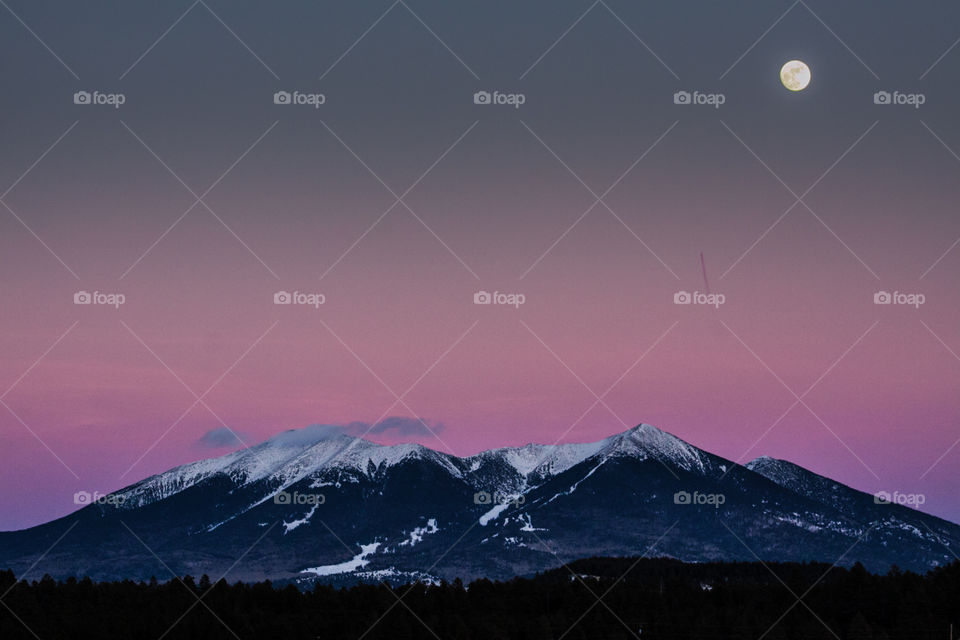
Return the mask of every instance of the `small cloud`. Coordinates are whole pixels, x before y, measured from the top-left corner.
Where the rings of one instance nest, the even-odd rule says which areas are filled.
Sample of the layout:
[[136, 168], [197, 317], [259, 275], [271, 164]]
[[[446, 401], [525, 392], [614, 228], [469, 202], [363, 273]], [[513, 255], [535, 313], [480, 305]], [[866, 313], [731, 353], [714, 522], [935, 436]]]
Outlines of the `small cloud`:
[[342, 435], [350, 435], [344, 427], [339, 425], [315, 424], [299, 429], [294, 429], [286, 431], [278, 435], [271, 439], [273, 443], [287, 446], [300, 446], [333, 439]]
[[245, 435], [232, 430], [224, 426], [209, 430], [203, 434], [194, 444], [196, 447], [208, 449], [216, 449], [228, 447], [235, 447], [244, 446], [243, 439]]
[[373, 425], [362, 422], [352, 422], [343, 427], [344, 432], [357, 436], [365, 434], [377, 435], [390, 433], [402, 436], [431, 436], [440, 434], [447, 427], [441, 422], [431, 423], [421, 418], [415, 418], [400, 416], [391, 416]]
[[[445, 430], [445, 424], [437, 422], [431, 422], [418, 418], [393, 416], [373, 424], [357, 421], [346, 424], [315, 424], [302, 428], [285, 431], [269, 439], [274, 446], [297, 447], [309, 446], [320, 442], [345, 438], [367, 438], [371, 436], [386, 435], [401, 439], [424, 438], [432, 438]], [[212, 430], [203, 436], [197, 444], [209, 448], [215, 448], [241, 445], [237, 437], [225, 428]]]

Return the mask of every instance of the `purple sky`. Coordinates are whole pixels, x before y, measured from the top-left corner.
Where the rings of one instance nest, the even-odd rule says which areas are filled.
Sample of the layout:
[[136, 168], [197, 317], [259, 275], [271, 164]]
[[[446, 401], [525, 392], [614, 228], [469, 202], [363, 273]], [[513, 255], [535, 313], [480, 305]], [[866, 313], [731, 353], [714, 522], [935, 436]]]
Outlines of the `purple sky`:
[[[414, 6], [465, 63], [461, 63], [406, 13], [392, 14], [323, 79], [316, 80], [378, 15], [341, 9], [344, 32], [316, 44], [300, 29], [308, 8], [269, 33], [254, 11], [210, 3], [271, 69], [267, 70], [207, 14], [190, 15], [123, 79], [116, 80], [176, 17], [154, 8], [108, 52], [81, 44], [107, 27], [85, 23], [70, 33], [70, 15], [56, 16], [12, 2], [21, 17], [52, 43], [77, 80], [13, 20], [0, 24], [2, 72], [13, 88], [2, 100], [0, 179], [0, 297], [0, 530], [30, 526], [72, 511], [74, 491], [113, 490], [178, 464], [226, 452], [197, 443], [224, 422], [252, 444], [287, 428], [415, 415], [445, 426], [438, 436], [414, 437], [423, 444], [463, 456], [496, 446], [594, 440], [646, 421], [716, 454], [744, 462], [762, 454], [785, 458], [866, 491], [924, 493], [928, 511], [960, 522], [955, 478], [960, 455], [960, 300], [957, 293], [960, 177], [957, 76], [960, 54], [955, 51], [918, 79], [955, 39], [932, 14], [902, 21], [908, 51], [885, 46], [892, 14], [869, 17], [888, 30], [864, 28], [856, 15], [811, 3], [863, 62], [800, 8], [718, 79], [782, 12], [761, 6], [723, 36], [663, 9], [652, 15], [610, 3], [662, 58], [664, 67], [608, 13], [592, 13], [522, 78], [517, 79], [584, 10], [571, 5], [543, 24], [524, 11], [521, 28], [497, 24], [495, 50], [437, 3]], [[778, 66], [794, 57], [809, 61], [815, 78], [809, 90], [792, 95], [777, 83]], [[122, 109], [74, 106], [72, 92], [97, 87], [129, 96]], [[274, 90], [324, 91], [329, 101], [321, 110], [271, 104]], [[676, 291], [703, 291], [700, 252], [722, 307], [673, 304]], [[928, 95], [922, 109], [872, 104], [874, 91], [899, 89]], [[473, 91], [498, 89], [527, 95], [522, 108], [473, 105]], [[682, 89], [725, 93], [723, 108], [673, 105], [672, 93]], [[321, 308], [273, 305], [277, 290], [324, 293]], [[77, 290], [123, 293], [122, 308], [72, 304]], [[522, 307], [472, 304], [477, 290], [524, 294]], [[923, 293], [923, 306], [874, 305], [876, 291]], [[412, 438], [389, 429], [375, 438], [388, 444]], [[179, 179], [205, 200], [175, 223], [196, 199]], [[36, 95], [29, 104], [9, 96]]]

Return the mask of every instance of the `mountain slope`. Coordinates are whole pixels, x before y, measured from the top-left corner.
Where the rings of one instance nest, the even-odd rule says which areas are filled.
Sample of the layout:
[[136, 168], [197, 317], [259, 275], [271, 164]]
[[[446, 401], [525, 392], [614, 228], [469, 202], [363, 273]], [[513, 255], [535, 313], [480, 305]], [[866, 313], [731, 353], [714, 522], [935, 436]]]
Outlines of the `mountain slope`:
[[59, 520], [19, 532], [0, 533], [0, 567], [49, 573], [54, 576], [89, 575], [98, 579], [168, 577], [169, 572], [248, 580], [264, 579], [302, 583], [371, 580], [506, 578], [551, 569], [584, 556], [665, 555], [688, 561], [729, 560], [814, 560], [847, 565], [859, 560], [872, 570], [885, 571], [893, 564], [920, 572], [950, 561], [960, 545], [960, 526], [898, 505], [876, 504], [873, 497], [783, 461], [762, 458], [742, 466], [702, 450], [652, 426], [642, 425], [597, 442], [494, 449], [464, 459], [412, 444], [382, 446], [317, 427], [285, 432], [249, 449], [171, 469], [115, 493], [110, 504], [93, 504]]

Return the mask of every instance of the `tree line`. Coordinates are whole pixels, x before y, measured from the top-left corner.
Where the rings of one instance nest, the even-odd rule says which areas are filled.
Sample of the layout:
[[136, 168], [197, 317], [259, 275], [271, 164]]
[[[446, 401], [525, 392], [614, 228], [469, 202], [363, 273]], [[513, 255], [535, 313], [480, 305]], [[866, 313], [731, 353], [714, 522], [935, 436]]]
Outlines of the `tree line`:
[[893, 568], [883, 576], [869, 573], [859, 564], [847, 569], [816, 563], [721, 563], [687, 564], [668, 559], [592, 558], [531, 577], [498, 582], [486, 580], [404, 584], [305, 585], [211, 581], [209, 577], [96, 583], [87, 578], [18, 580], [12, 571], [0, 571], [0, 637], [6, 640], [115, 639], [311, 639], [540, 640], [657, 639], [752, 640], [949, 640], [952, 627], [960, 631], [960, 560], [922, 575]]

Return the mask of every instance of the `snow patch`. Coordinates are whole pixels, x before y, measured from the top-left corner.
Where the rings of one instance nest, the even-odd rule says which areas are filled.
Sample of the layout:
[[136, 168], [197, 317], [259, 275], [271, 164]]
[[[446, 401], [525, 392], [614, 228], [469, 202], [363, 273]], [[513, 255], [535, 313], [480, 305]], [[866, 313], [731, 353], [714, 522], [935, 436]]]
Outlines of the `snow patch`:
[[532, 522], [531, 516], [528, 514], [520, 514], [517, 519], [525, 524], [520, 529], [520, 531], [528, 532], [545, 531], [548, 529], [541, 528], [537, 528], [533, 527]]
[[319, 504], [314, 504], [310, 510], [302, 518], [289, 523], [285, 521], [282, 523], [285, 529], [284, 534], [285, 535], [303, 524], [307, 524], [316, 511]]
[[361, 545], [361, 552], [348, 561], [338, 564], [321, 566], [302, 570], [301, 573], [312, 573], [318, 576], [325, 576], [338, 574], [352, 572], [367, 565], [369, 562], [366, 558], [377, 551], [381, 544], [380, 542], [374, 542], [366, 545]]
[[424, 535], [436, 533], [439, 529], [436, 518], [429, 518], [425, 527], [416, 527], [410, 533], [409, 539], [400, 542], [398, 546], [414, 546], [423, 540]]
[[505, 502], [494, 506], [494, 507], [480, 517], [479, 522], [480, 526], [486, 526], [490, 521], [495, 519], [505, 510], [511, 505]]
[[548, 504], [560, 496], [573, 494], [580, 484], [596, 472], [606, 461], [606, 459], [604, 459], [593, 468], [582, 478], [576, 482], [566, 491], [557, 493], [544, 504]]

